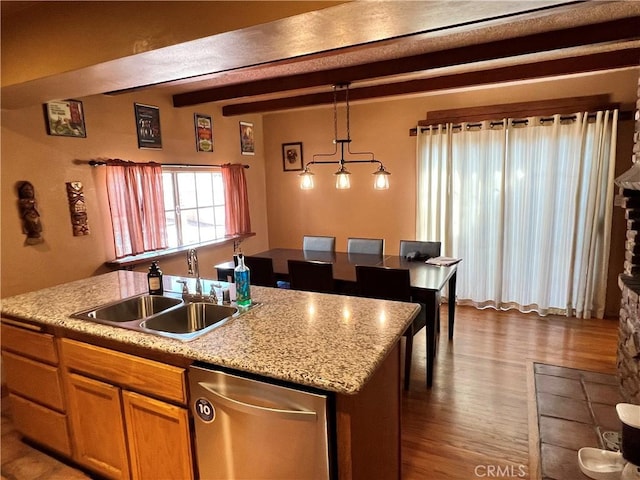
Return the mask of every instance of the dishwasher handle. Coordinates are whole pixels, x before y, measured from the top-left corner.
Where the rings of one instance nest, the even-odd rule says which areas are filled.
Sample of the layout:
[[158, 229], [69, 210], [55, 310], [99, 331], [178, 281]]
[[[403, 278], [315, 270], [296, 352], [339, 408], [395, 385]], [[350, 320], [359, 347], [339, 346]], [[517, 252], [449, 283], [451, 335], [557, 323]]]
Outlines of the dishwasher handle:
[[316, 421], [317, 417], [317, 413], [313, 411], [303, 410], [293, 410], [272, 408], [246, 403], [229, 397], [222, 394], [216, 390], [209, 384], [205, 382], [198, 382], [200, 386], [215, 396], [216, 396], [219, 402], [229, 407], [247, 414], [256, 415], [272, 415], [282, 419], [295, 420]]

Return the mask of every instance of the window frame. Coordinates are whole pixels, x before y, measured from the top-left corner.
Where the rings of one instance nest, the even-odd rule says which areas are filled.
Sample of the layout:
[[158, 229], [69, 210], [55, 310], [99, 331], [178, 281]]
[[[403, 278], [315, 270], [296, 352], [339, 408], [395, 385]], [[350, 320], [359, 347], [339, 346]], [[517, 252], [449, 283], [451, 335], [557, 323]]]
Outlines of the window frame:
[[[213, 240], [201, 241], [197, 244], [185, 245], [147, 252], [142, 254], [132, 255], [105, 262], [106, 267], [117, 269], [133, 269], [136, 265], [145, 264], [153, 260], [168, 258], [182, 254], [192, 248], [215, 246], [220, 247], [228, 245], [233, 245], [235, 249], [244, 239], [256, 236], [255, 232], [227, 235], [225, 230], [225, 236]], [[222, 171], [215, 167], [209, 166], [173, 166], [163, 166], [163, 176], [166, 170], [176, 172], [188, 170], [194, 172], [199, 172], [203, 171], [211, 173], [219, 173], [222, 177]], [[223, 187], [224, 189], [224, 182], [222, 182]], [[171, 182], [175, 182], [175, 178]], [[167, 212], [166, 205], [165, 212]]]
[[[214, 233], [220, 228], [225, 228], [224, 215], [221, 223], [218, 219], [216, 213], [222, 208], [223, 216], [225, 207], [224, 187], [221, 170], [210, 167], [188, 166], [189, 167], [162, 166], [163, 186], [167, 184], [164, 180], [165, 175], [169, 174], [171, 179], [171, 185], [173, 192], [173, 208], [168, 208], [165, 204], [165, 218], [169, 227], [169, 214], [173, 213], [174, 220], [175, 238], [169, 238], [169, 248], [191, 248], [217, 241], [226, 238], [226, 232], [221, 236], [216, 235], [212, 238], [204, 238], [200, 221], [201, 209], [208, 208], [212, 209]], [[180, 191], [180, 183], [177, 176], [182, 173], [192, 173], [195, 196], [193, 207], [180, 207], [185, 204], [185, 193]], [[196, 174], [205, 173], [210, 174], [209, 178], [212, 189], [211, 205], [201, 205], [198, 193], [198, 184]], [[197, 219], [197, 231], [198, 241], [189, 243], [185, 238], [186, 233], [183, 229], [183, 213], [189, 211], [194, 212]], [[218, 182], [221, 186], [223, 192], [216, 192], [214, 188]], [[221, 198], [222, 203], [216, 203], [216, 197]], [[214, 177], [218, 175], [218, 180]]]

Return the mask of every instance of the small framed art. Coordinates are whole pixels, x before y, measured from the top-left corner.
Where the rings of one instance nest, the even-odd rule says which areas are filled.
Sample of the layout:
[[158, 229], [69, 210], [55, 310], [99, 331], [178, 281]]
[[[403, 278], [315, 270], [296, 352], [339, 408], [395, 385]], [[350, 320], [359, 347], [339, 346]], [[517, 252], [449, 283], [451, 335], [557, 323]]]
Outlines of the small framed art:
[[214, 143], [213, 134], [213, 125], [211, 116], [195, 113], [194, 118], [196, 141], [196, 150], [199, 152], [213, 152]]
[[241, 155], [255, 155], [255, 151], [254, 128], [253, 123], [239, 121], [240, 131], [240, 135]]
[[54, 101], [44, 104], [47, 128], [48, 135], [77, 137], [86, 138], [86, 130], [84, 118], [83, 106], [81, 101], [73, 100], [64, 100], [60, 101]]
[[155, 106], [134, 103], [135, 118], [136, 122], [138, 141], [138, 148], [145, 148], [162, 149], [162, 142], [160, 124], [159, 108]]
[[294, 143], [286, 143], [282, 144], [282, 151], [283, 171], [303, 171], [303, 157], [302, 142], [296, 142]]

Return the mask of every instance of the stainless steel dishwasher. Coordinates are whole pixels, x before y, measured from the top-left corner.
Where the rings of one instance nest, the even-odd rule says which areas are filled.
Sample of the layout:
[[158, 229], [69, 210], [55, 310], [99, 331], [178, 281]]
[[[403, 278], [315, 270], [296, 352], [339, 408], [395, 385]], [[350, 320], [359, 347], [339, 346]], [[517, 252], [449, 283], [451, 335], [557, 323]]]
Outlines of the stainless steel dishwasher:
[[282, 480], [329, 479], [329, 462], [327, 400], [326, 396], [238, 376], [208, 367], [190, 366], [189, 371], [190, 398], [194, 419], [198, 469], [201, 480], [265, 479]]

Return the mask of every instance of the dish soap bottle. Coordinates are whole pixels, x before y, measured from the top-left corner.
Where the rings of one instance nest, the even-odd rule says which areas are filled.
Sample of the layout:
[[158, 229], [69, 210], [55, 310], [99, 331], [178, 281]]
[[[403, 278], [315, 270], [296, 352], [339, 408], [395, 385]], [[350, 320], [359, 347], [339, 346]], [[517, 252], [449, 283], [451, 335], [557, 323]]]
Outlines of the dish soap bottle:
[[163, 295], [162, 271], [160, 270], [157, 262], [153, 261], [150, 267], [147, 275], [148, 279], [148, 291], [150, 295]]
[[236, 302], [239, 307], [248, 307], [251, 305], [250, 284], [250, 269], [244, 264], [244, 255], [241, 253], [238, 254], [238, 265], [234, 270], [234, 278], [236, 290]]

